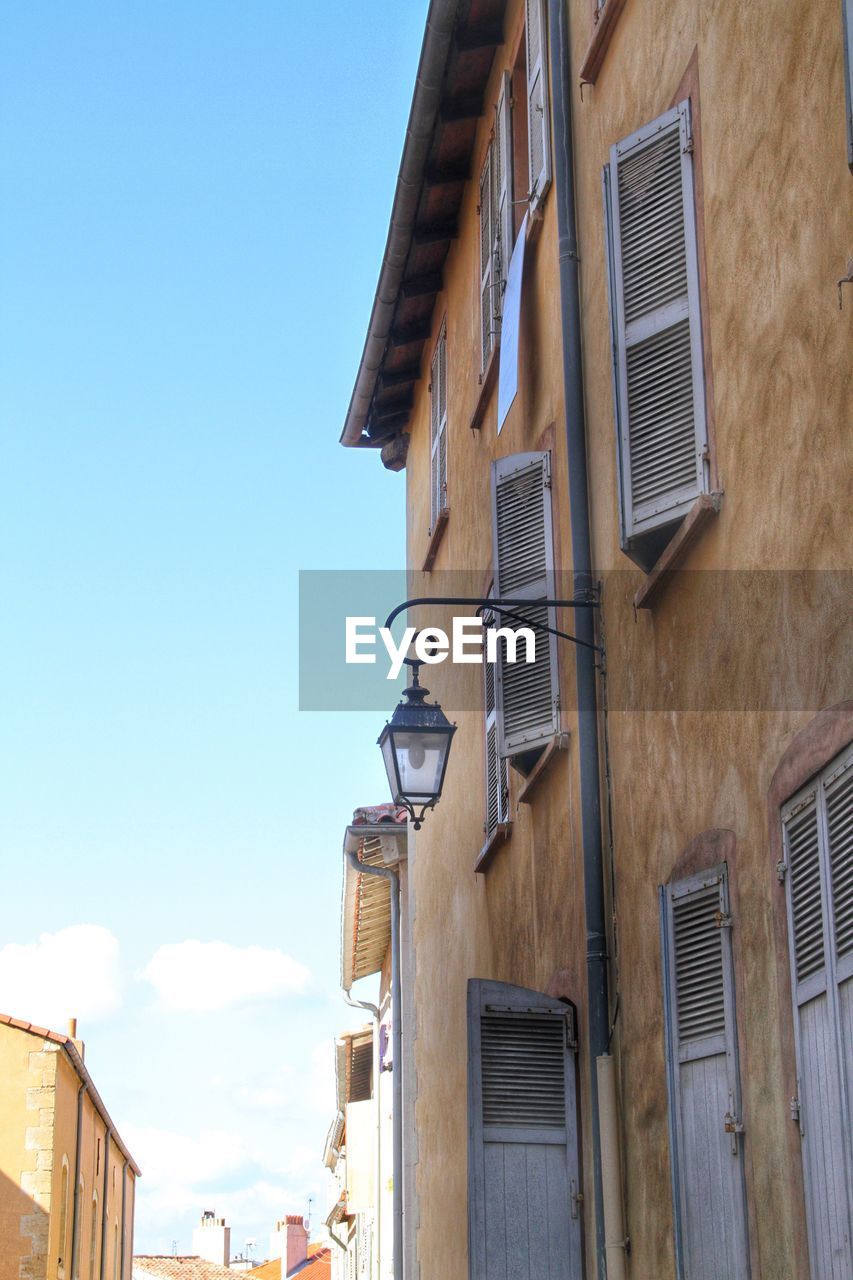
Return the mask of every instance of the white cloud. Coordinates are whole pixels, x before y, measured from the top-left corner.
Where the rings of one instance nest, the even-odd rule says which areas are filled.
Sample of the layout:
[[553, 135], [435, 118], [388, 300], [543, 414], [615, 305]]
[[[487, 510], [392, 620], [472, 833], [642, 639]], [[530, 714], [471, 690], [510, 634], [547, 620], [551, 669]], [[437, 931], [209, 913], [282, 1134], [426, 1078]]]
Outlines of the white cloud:
[[214, 1011], [255, 1000], [276, 998], [300, 992], [305, 988], [310, 973], [304, 966], [278, 949], [255, 946], [239, 947], [220, 941], [206, 942], [190, 939], [180, 943], [165, 944], [159, 947], [140, 976], [151, 984], [166, 1007], [178, 1011]]
[[0, 949], [0, 1010], [22, 1019], [63, 1031], [69, 1017], [79, 1017], [81, 1034], [85, 1035], [86, 1024], [106, 1018], [120, 1006], [122, 991], [119, 941], [107, 928], [91, 924], [79, 924], [41, 935], [36, 942], [24, 944], [9, 943]]

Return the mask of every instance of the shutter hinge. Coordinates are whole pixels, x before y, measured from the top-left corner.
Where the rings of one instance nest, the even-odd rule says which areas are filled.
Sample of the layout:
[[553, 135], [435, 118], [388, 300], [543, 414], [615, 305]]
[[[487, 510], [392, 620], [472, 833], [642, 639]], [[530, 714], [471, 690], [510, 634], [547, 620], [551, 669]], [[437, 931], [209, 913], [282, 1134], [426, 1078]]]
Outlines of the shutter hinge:
[[733, 928], [733, 923], [732, 918], [730, 914], [719, 910], [715, 913], [714, 918], [715, 922], [718, 928]]
[[732, 1154], [737, 1155], [739, 1150], [738, 1145], [738, 1135], [742, 1135], [745, 1131], [745, 1127], [743, 1121], [739, 1118], [730, 1110], [724, 1117], [724, 1131], [730, 1135], [731, 1147]]
[[798, 1124], [800, 1123], [801, 1115], [800, 1101], [798, 1096], [791, 1096], [789, 1103], [791, 1120]]
[[573, 1178], [570, 1182], [571, 1216], [574, 1220], [578, 1218], [578, 1207], [584, 1201], [583, 1193], [578, 1189], [576, 1181]]
[[694, 151], [694, 146], [692, 134], [689, 134], [686, 142], [682, 149], [682, 154], [692, 154]]
[[776, 862], [776, 871], [777, 879], [780, 883], [784, 883], [787, 873], [787, 863], [783, 858]]

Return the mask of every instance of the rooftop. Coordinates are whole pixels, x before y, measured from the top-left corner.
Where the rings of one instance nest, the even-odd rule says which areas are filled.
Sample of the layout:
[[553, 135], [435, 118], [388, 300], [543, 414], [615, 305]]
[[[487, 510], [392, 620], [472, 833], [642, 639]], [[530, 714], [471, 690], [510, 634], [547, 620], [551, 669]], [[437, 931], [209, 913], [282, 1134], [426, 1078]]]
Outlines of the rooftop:
[[162, 1280], [227, 1280], [233, 1280], [235, 1272], [221, 1264], [213, 1263], [194, 1255], [134, 1255], [132, 1262], [132, 1272], [133, 1280], [143, 1280], [147, 1277], [162, 1278]]

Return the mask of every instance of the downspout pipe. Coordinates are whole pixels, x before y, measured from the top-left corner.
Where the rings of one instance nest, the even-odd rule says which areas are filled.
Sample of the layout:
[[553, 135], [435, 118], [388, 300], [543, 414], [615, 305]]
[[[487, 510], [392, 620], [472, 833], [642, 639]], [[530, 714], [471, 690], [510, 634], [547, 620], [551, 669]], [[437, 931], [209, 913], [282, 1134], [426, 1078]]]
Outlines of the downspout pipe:
[[126, 1206], [127, 1184], [127, 1164], [122, 1165], [122, 1189], [121, 1212], [121, 1233], [120, 1256], [120, 1280], [126, 1280]]
[[88, 1089], [87, 1083], [81, 1083], [78, 1090], [77, 1099], [75, 1145], [74, 1185], [72, 1221], [71, 1262], [71, 1274], [72, 1280], [77, 1280], [79, 1273], [79, 1246], [81, 1206], [80, 1201], [80, 1169], [82, 1145], [82, 1120], [84, 1096]]
[[398, 873], [391, 867], [369, 865], [360, 861], [355, 850], [346, 850], [345, 855], [352, 870], [357, 873], [381, 877], [389, 882], [391, 917], [391, 981], [393, 1062], [392, 1085], [393, 1253], [393, 1274], [396, 1280], [403, 1280], [403, 1119], [402, 1068], [402, 1012], [400, 958], [400, 888]]
[[[590, 595], [594, 589], [592, 568], [582, 356], [578, 242], [576, 225], [568, 9], [565, 0], [550, 0], [548, 6], [550, 71], [553, 103], [554, 181], [557, 210], [563, 369], [570, 523], [575, 596]], [[579, 645], [575, 653], [578, 720], [578, 744], [587, 956], [588, 1036], [597, 1273], [601, 1280], [606, 1278], [605, 1238], [597, 1059], [609, 1051], [608, 965], [604, 887], [595, 652]], [[590, 645], [594, 644], [594, 610], [577, 610], [575, 620], [578, 637]]]
[[101, 1249], [99, 1275], [101, 1280], [105, 1280], [106, 1272], [106, 1253], [108, 1242], [108, 1180], [110, 1151], [112, 1131], [107, 1125], [105, 1135], [103, 1180], [102, 1197], [102, 1216]]

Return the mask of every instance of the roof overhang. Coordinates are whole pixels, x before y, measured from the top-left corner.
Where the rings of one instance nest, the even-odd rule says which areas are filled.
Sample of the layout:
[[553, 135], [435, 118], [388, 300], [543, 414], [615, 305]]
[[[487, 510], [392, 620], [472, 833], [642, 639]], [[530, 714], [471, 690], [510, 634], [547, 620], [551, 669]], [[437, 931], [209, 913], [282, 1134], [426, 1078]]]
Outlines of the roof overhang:
[[336, 1103], [339, 1113], [344, 1115], [353, 1093], [369, 1095], [373, 1055], [373, 1028], [371, 1024], [354, 1031], [345, 1033], [336, 1042], [335, 1074], [336, 1080]]
[[408, 424], [425, 341], [429, 338], [435, 301], [443, 286], [443, 265], [457, 231], [457, 217], [471, 169], [473, 149], [486, 86], [496, 50], [502, 43], [506, 0], [431, 0], [382, 264], [366, 339], [340, 442], [349, 447], [381, 447], [398, 439]]
[[[391, 930], [390, 884], [388, 880], [356, 870], [345, 856], [342, 901], [341, 986], [348, 992], [359, 979], [381, 971], [390, 944]], [[355, 853], [360, 863], [369, 866], [392, 866], [405, 859], [407, 847], [407, 824], [405, 811], [386, 805], [368, 809], [356, 810], [354, 823], [347, 827], [344, 840], [344, 854]]]

